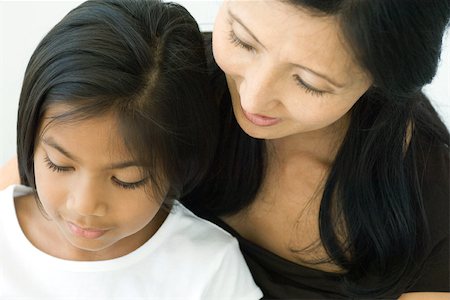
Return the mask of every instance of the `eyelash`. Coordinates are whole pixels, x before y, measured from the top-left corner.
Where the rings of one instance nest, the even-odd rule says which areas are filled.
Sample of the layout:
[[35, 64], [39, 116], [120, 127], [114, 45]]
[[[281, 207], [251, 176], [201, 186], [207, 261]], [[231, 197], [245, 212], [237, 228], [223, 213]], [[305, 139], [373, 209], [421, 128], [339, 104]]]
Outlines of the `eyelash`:
[[234, 45], [242, 48], [248, 51], [253, 51], [254, 49], [253, 47], [241, 41], [236, 35], [233, 30], [230, 30], [229, 34], [229, 38], [230, 42]]
[[[303, 89], [304, 89], [306, 93], [309, 93], [314, 96], [320, 97], [324, 95], [324, 92], [313, 88], [305, 83], [298, 75], [294, 75], [294, 78], [297, 84], [298, 85]], [[254, 49], [253, 47], [241, 41], [236, 35], [233, 30], [230, 30], [229, 34], [229, 38], [230, 42], [234, 45], [242, 48], [248, 51], [253, 51]]]
[[[112, 179], [113, 184], [114, 184], [119, 187], [125, 189], [133, 190], [138, 188], [142, 186], [147, 182], [147, 178], [145, 178], [137, 182], [131, 183], [126, 183], [121, 181], [114, 177]], [[52, 171], [56, 173], [66, 172], [71, 171], [71, 168], [67, 167], [61, 167], [55, 164], [51, 161], [47, 155], [43, 158], [48, 168]]]
[[54, 172], [58, 173], [62, 172], [66, 172], [70, 171], [70, 168], [66, 167], [62, 167], [58, 166], [51, 161], [47, 155], [46, 155], [44, 159], [45, 162], [48, 168]]
[[313, 88], [307, 84], [297, 75], [293, 75], [294, 78], [298, 86], [305, 90], [306, 93], [310, 93], [311, 95], [319, 97], [323, 96], [325, 92], [321, 91], [318, 90]]
[[137, 182], [133, 183], [125, 183], [121, 181], [114, 177], [113, 178], [113, 183], [119, 187], [125, 189], [133, 190], [138, 188], [142, 186], [147, 182], [147, 178], [145, 178]]

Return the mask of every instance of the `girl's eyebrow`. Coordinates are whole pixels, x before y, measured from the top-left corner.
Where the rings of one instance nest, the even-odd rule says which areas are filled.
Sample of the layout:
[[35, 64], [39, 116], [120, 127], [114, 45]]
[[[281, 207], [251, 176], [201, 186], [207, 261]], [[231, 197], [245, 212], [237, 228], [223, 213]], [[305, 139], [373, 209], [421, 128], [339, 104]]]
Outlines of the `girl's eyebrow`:
[[[43, 143], [55, 149], [68, 158], [73, 161], [78, 162], [79, 162], [79, 159], [74, 155], [65, 149], [54, 140], [53, 137], [45, 137], [47, 138], [42, 138]], [[140, 165], [134, 161], [124, 161], [122, 162], [114, 163], [109, 166], [108, 169], [122, 169], [130, 167], [140, 167]]]
[[42, 138], [43, 143], [55, 149], [68, 158], [76, 162], [80, 161], [79, 160], [76, 156], [72, 154], [68, 151], [66, 150], [60, 145], [51, 137], [44, 137], [46, 138]]
[[115, 163], [110, 166], [110, 169], [122, 169], [130, 167], [142, 167], [134, 161], [125, 161], [123, 162]]

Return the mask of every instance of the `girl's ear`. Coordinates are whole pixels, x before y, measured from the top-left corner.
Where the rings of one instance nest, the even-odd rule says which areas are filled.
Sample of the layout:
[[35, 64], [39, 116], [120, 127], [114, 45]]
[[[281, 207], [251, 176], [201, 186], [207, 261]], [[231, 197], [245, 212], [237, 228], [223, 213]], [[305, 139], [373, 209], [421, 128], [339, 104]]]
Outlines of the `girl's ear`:
[[1, 166], [0, 167], [0, 190], [4, 189], [10, 185], [16, 184], [20, 184], [20, 179], [18, 169], [17, 157], [15, 156], [8, 161], [7, 161], [5, 165]]

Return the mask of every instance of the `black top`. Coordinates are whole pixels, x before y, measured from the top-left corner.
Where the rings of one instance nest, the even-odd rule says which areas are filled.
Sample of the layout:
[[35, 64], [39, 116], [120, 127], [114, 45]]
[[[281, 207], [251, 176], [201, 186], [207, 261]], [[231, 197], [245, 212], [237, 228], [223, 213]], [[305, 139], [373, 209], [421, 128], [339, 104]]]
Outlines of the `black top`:
[[[450, 276], [449, 271], [450, 267], [449, 236], [450, 227], [449, 216], [450, 207], [449, 174], [449, 149], [445, 146], [435, 147], [429, 146], [430, 151], [426, 161], [424, 172], [423, 188], [424, 204], [429, 224], [431, 237], [431, 246], [421, 261], [417, 261], [417, 267], [413, 276], [408, 279], [408, 287], [404, 292], [450, 292]], [[245, 239], [229, 226], [217, 217], [209, 217], [208, 219], [225, 229], [238, 239], [242, 251], [256, 283], [262, 290], [266, 299], [276, 298], [281, 299], [320, 299], [327, 298], [331, 299], [348, 298], [342, 287], [340, 275], [317, 270], [299, 265], [280, 257]], [[388, 298], [397, 298], [403, 292], [392, 290]]]
[[[418, 161], [419, 174], [422, 174], [422, 186], [424, 208], [428, 222], [431, 241], [426, 253], [421, 260], [417, 261], [416, 268], [410, 278], [405, 278], [407, 288], [394, 288], [388, 292], [384, 298], [397, 298], [401, 294], [407, 292], [441, 292], [450, 291], [450, 278], [449, 271], [450, 267], [449, 238], [450, 224], [449, 220], [450, 202], [449, 150], [447, 145], [434, 145], [419, 136], [415, 136], [421, 145], [423, 160]], [[246, 261], [258, 286], [262, 289], [266, 299], [320, 299], [327, 298], [332, 299], [349, 298], [344, 289], [343, 276], [336, 274], [313, 269], [296, 264], [281, 257], [243, 238], [234, 230], [216, 216], [203, 212], [199, 207], [187, 202], [186, 205], [198, 214], [222, 227], [237, 238]], [[210, 42], [210, 34], [205, 34], [208, 58], [214, 66], [212, 76], [222, 82], [216, 89], [226, 89], [226, 84], [223, 73], [213, 61]]]

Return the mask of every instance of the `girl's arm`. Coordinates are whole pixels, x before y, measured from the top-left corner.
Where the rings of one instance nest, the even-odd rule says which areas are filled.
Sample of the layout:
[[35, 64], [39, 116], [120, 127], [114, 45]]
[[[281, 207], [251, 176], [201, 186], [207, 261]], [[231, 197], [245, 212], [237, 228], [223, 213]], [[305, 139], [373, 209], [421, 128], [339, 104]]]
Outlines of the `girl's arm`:
[[445, 292], [440, 293], [436, 292], [413, 292], [409, 293], [406, 293], [401, 295], [399, 299], [400, 300], [449, 300], [450, 298], [450, 293], [443, 293]]
[[0, 167], [0, 190], [2, 190], [8, 186], [14, 184], [20, 184], [20, 180], [18, 170], [17, 157], [15, 156], [9, 160], [5, 165], [1, 166]]

